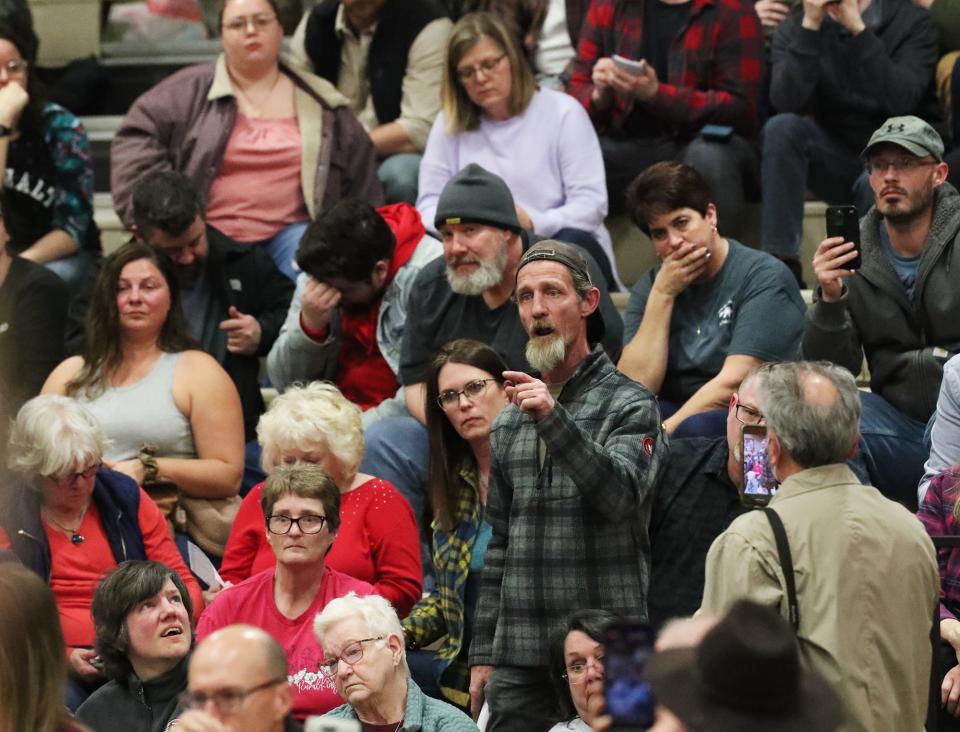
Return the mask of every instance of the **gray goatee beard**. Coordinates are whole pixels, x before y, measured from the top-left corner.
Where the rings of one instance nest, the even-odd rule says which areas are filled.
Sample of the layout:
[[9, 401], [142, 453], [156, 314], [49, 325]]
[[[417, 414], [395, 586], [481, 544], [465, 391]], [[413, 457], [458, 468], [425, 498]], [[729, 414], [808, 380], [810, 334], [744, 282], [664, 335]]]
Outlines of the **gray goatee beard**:
[[471, 274], [463, 275], [456, 272], [451, 263], [446, 265], [446, 273], [449, 284], [453, 292], [460, 295], [475, 296], [483, 294], [487, 290], [493, 288], [501, 282], [507, 265], [507, 248], [505, 244], [491, 260], [485, 261], [472, 257], [462, 258], [467, 262], [476, 262], [480, 268]]
[[527, 360], [531, 366], [541, 372], [548, 372], [553, 370], [563, 362], [566, 354], [565, 344], [562, 337], [558, 332], [547, 335], [530, 337], [526, 346], [525, 353]]

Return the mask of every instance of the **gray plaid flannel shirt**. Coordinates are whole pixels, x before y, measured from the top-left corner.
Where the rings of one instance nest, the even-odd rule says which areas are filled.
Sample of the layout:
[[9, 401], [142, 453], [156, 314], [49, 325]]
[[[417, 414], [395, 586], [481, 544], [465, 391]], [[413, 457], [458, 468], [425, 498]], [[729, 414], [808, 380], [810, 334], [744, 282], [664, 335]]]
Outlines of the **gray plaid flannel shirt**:
[[[487, 511], [493, 534], [487, 551], [469, 659], [471, 665], [546, 666], [549, 643], [554, 630], [568, 613], [581, 608], [602, 608], [619, 614], [645, 618], [650, 553], [648, 527], [652, 493], [669, 451], [654, 395], [619, 372], [599, 346], [581, 364], [564, 387], [551, 414], [537, 423], [513, 405], [502, 412], [491, 433], [493, 457]], [[548, 448], [542, 469], [538, 465], [538, 436]]]

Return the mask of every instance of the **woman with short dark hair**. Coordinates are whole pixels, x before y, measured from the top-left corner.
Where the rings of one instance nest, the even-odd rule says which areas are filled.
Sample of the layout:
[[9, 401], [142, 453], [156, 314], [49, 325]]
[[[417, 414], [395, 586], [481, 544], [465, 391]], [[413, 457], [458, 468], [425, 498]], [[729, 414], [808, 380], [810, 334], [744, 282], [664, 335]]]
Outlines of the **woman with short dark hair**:
[[96, 730], [121, 729], [125, 732], [163, 732], [178, 713], [178, 697], [187, 687], [187, 671], [193, 636], [191, 619], [193, 607], [190, 595], [177, 572], [156, 561], [128, 561], [122, 563], [101, 582], [93, 598], [92, 609], [96, 631], [95, 645], [104, 673], [111, 680], [91, 695], [78, 709], [77, 716]]
[[590, 732], [594, 718], [590, 703], [591, 698], [602, 694], [604, 673], [603, 663], [604, 649], [604, 634], [608, 625], [616, 619], [616, 615], [604, 610], [584, 609], [571, 614], [556, 635], [550, 649], [549, 669], [559, 700], [561, 714], [569, 721], [558, 723], [549, 732]]
[[279, 466], [270, 474], [264, 484], [261, 502], [267, 539], [276, 557], [275, 565], [221, 592], [203, 614], [197, 628], [197, 642], [224, 626], [243, 623], [261, 628], [278, 640], [287, 655], [290, 681], [294, 690], [293, 715], [301, 721], [308, 715], [322, 714], [342, 703], [333, 681], [319, 675], [319, 666], [324, 660], [323, 651], [312, 632], [313, 618], [332, 600], [353, 591], [363, 595], [372, 594], [371, 584], [340, 573], [328, 566], [326, 559], [340, 527], [340, 490], [334, 479], [319, 466], [306, 463]]
[[624, 318], [624, 347], [617, 368], [658, 396], [665, 430], [676, 437], [718, 437], [726, 434], [727, 405], [748, 373], [761, 363], [795, 360], [799, 350], [806, 308], [795, 281], [786, 266], [770, 255], [721, 235], [715, 196], [705, 178], [692, 166], [675, 162], [659, 162], [647, 168], [633, 181], [627, 195], [627, 205], [635, 224], [650, 237], [659, 261], [633, 286]]

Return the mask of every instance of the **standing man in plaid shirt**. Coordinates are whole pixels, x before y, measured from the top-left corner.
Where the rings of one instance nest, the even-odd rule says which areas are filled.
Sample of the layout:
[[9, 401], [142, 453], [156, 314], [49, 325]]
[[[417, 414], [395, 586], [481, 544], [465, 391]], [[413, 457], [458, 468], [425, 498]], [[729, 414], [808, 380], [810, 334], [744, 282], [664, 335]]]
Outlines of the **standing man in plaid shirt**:
[[647, 530], [652, 491], [668, 452], [655, 398], [645, 387], [620, 374], [601, 346], [590, 348], [587, 337], [588, 321], [597, 328], [599, 291], [592, 285], [584, 257], [575, 247], [548, 239], [529, 248], [518, 264], [515, 295], [524, 328], [530, 338], [525, 351], [528, 362], [543, 375], [541, 380], [519, 371], [504, 372], [511, 405], [498, 417], [491, 435], [492, 462], [486, 518], [492, 527], [470, 650], [472, 711], [477, 714], [485, 696], [491, 711], [488, 732], [545, 730], [558, 720], [557, 700], [548, 675], [548, 647], [553, 629], [568, 613], [581, 608], [602, 608], [621, 615], [645, 615], [650, 553]]
[[[578, 52], [568, 90], [584, 105], [598, 130], [607, 174], [608, 197], [611, 213], [622, 212], [626, 188], [632, 179], [655, 161], [677, 159], [699, 170], [716, 193], [716, 204], [727, 229], [735, 231], [747, 191], [756, 192], [758, 158], [755, 140], [759, 125], [758, 109], [763, 63], [763, 33], [751, 0], [591, 0], [580, 38]], [[613, 55], [644, 62], [642, 68], [630, 72], [614, 63]]]

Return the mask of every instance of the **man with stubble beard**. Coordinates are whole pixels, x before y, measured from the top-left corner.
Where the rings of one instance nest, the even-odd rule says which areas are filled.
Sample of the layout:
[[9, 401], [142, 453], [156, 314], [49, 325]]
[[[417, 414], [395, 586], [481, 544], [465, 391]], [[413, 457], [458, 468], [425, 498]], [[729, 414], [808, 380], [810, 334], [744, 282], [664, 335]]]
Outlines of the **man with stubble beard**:
[[[943, 161], [943, 142], [935, 130], [916, 116], [891, 117], [874, 132], [862, 154], [876, 202], [860, 223], [862, 267], [853, 271], [846, 266], [856, 255], [853, 244], [838, 237], [826, 238], [817, 249], [813, 262], [819, 286], [808, 314], [802, 345], [803, 359], [826, 359], [859, 374], [864, 356], [869, 367], [871, 392], [861, 392], [860, 453], [873, 484], [887, 496], [916, 509], [917, 488], [930, 447], [929, 426], [936, 407], [945, 362], [960, 349], [960, 290], [955, 283], [960, 269], [960, 194], [946, 181], [948, 166]], [[944, 468], [960, 459], [954, 454]]]
[[485, 696], [491, 710], [488, 732], [546, 729], [558, 721], [556, 697], [547, 668], [551, 631], [573, 610], [596, 607], [619, 615], [646, 616], [650, 548], [647, 535], [651, 495], [665, 461], [667, 445], [654, 395], [619, 372], [601, 346], [593, 345], [604, 326], [597, 310], [600, 294], [592, 282], [583, 254], [573, 246], [547, 239], [532, 246], [518, 260], [514, 298], [528, 339], [525, 356], [540, 378], [519, 370], [504, 371], [510, 405], [500, 414], [491, 433], [492, 460], [486, 518], [493, 529], [486, 556], [470, 650], [472, 710], [477, 713]]

